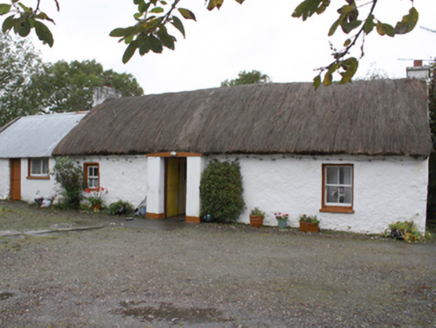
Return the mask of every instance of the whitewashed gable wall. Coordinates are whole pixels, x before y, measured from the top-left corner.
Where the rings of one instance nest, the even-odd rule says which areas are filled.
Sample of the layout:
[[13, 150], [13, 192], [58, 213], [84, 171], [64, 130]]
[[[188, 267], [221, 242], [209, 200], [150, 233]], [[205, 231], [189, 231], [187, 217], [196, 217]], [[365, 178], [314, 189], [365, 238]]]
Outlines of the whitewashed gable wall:
[[9, 198], [10, 186], [10, 168], [9, 159], [0, 159], [0, 199], [5, 199]]

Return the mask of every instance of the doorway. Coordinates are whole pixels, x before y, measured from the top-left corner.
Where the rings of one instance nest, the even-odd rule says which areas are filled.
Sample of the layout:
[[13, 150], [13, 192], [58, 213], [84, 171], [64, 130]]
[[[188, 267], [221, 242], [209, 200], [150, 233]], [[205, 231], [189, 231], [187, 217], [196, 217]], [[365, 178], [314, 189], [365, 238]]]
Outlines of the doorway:
[[186, 210], [186, 193], [187, 161], [185, 156], [180, 158], [166, 158], [165, 167], [165, 218], [176, 217], [183, 217], [185, 220]]
[[10, 159], [10, 199], [13, 200], [21, 200], [21, 159], [19, 158], [17, 159]]

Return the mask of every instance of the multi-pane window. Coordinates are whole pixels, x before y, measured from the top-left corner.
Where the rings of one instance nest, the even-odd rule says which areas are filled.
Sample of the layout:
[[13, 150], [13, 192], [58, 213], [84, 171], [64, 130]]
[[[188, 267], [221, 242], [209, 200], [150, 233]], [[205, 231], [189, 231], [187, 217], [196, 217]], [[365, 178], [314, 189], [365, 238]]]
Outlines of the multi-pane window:
[[99, 166], [98, 164], [90, 163], [86, 163], [84, 164], [85, 174], [85, 178], [87, 185], [88, 189], [99, 189]]
[[323, 199], [322, 208], [325, 210], [332, 210], [347, 211], [347, 209], [352, 210], [353, 202], [353, 165], [335, 165], [325, 164], [323, 167]]
[[49, 175], [49, 167], [48, 162], [49, 164], [48, 158], [32, 158], [30, 159], [29, 160], [29, 177], [48, 177]]

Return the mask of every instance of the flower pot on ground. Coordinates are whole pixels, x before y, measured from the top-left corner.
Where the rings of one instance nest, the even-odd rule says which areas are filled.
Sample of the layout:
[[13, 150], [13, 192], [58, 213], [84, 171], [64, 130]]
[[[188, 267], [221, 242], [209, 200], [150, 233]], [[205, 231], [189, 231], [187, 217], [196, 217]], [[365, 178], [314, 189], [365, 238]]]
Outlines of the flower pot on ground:
[[86, 200], [90, 203], [92, 211], [96, 212], [101, 210], [101, 209], [103, 205], [103, 197], [108, 191], [104, 188], [102, 187], [97, 190], [92, 191], [87, 188], [85, 188], [85, 192], [91, 195], [92, 196], [86, 197]]
[[264, 218], [266, 213], [260, 210], [257, 207], [253, 209], [250, 214], [250, 225], [253, 227], [258, 228], [262, 227]]
[[300, 227], [300, 231], [305, 232], [314, 232], [318, 233], [319, 231], [319, 221], [316, 216], [306, 216], [304, 213], [302, 216], [301, 214], [299, 221]]
[[277, 218], [278, 223], [278, 227], [281, 229], [285, 229], [287, 227], [287, 223], [289, 216], [290, 215], [286, 213], [276, 212], [278, 213], [274, 213], [276, 220]]

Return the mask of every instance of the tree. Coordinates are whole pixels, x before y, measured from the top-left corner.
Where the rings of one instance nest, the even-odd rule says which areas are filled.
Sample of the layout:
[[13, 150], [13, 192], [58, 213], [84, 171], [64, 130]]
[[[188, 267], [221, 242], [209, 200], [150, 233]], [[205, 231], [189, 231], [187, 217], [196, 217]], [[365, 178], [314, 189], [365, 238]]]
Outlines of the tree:
[[[337, 9], [339, 17], [329, 28], [328, 36], [334, 35], [339, 26], [345, 34], [349, 35], [339, 50], [332, 47], [334, 61], [327, 66], [319, 68], [319, 73], [314, 79], [314, 87], [318, 88], [321, 82], [328, 87], [333, 81], [333, 74], [337, 73], [341, 76], [340, 83], [343, 84], [351, 81], [357, 70], [359, 61], [350, 55], [350, 51], [359, 41], [361, 45], [361, 57], [364, 53], [364, 38], [375, 29], [379, 35], [392, 37], [408, 33], [415, 28], [419, 15], [411, 0], [411, 7], [408, 13], [394, 26], [381, 21], [375, 17], [374, 12], [379, 0], [370, 0], [363, 4], [357, 4], [355, 0], [342, 0], [343, 6]], [[169, 3], [165, 0], [133, 0], [139, 11], [134, 15], [135, 24], [124, 28], [115, 28], [109, 36], [120, 38], [127, 46], [122, 59], [124, 63], [128, 62], [137, 50], [141, 56], [151, 51], [155, 53], [161, 53], [165, 47], [174, 50], [176, 38], [168, 32], [168, 27], [174, 26], [185, 38], [185, 32], [183, 24], [177, 13], [185, 19], [196, 20], [195, 15], [192, 11], [178, 6], [183, 0], [173, 0]], [[25, 38], [34, 28], [39, 39], [51, 47], [53, 43], [53, 37], [49, 29], [43, 22], [54, 21], [38, 8], [41, 0], [37, 0], [37, 5], [35, 9], [23, 5], [24, 0], [13, 0], [11, 5], [7, 4], [0, 4], [0, 15], [12, 14], [5, 19], [2, 26], [3, 32], [11, 30]], [[321, 15], [331, 5], [331, 0], [303, 0], [295, 9], [292, 16], [296, 18], [300, 18], [304, 21], [315, 14]], [[220, 9], [225, 0], [205, 0], [208, 10]], [[245, 0], [234, 0], [241, 5]], [[59, 11], [58, 0], [53, 0], [57, 6]]]
[[51, 112], [63, 112], [87, 110], [92, 107], [94, 88], [109, 84], [114, 88], [122, 92], [122, 96], [141, 96], [144, 92], [136, 80], [131, 74], [123, 73], [117, 73], [112, 70], [104, 71], [102, 65], [93, 60], [80, 62], [76, 61], [69, 63], [62, 61], [51, 64], [44, 64], [33, 46], [27, 39], [17, 41], [7, 35], [0, 33], [0, 50], [2, 54], [0, 58], [0, 127], [16, 117]]
[[262, 83], [266, 83], [270, 82], [270, 79], [268, 75], [264, 74], [263, 75], [260, 71], [254, 70], [250, 71], [252, 72], [248, 72], [242, 71], [238, 73], [238, 78], [228, 81], [230, 80], [226, 80], [222, 82], [221, 83], [221, 87], [227, 87], [239, 85], [254, 84]]
[[1, 54], [0, 61], [0, 125], [1, 126], [16, 117], [37, 113], [37, 111], [29, 100], [32, 99], [32, 93], [28, 89], [32, 82], [31, 75], [38, 74], [43, 68], [42, 61], [30, 42], [26, 39], [17, 41], [6, 35], [0, 34], [0, 50]]
[[80, 61], [73, 61], [69, 63], [63, 61], [59, 61], [53, 64], [49, 64], [45, 66], [44, 70], [32, 76], [32, 83], [28, 91], [37, 95], [36, 105], [40, 111], [65, 112], [87, 110], [92, 108], [94, 88], [108, 84], [120, 91], [123, 96], [139, 96], [143, 94], [143, 90], [138, 84], [135, 78], [130, 74], [124, 73], [120, 74], [110, 70], [104, 71], [102, 65], [93, 60]]

